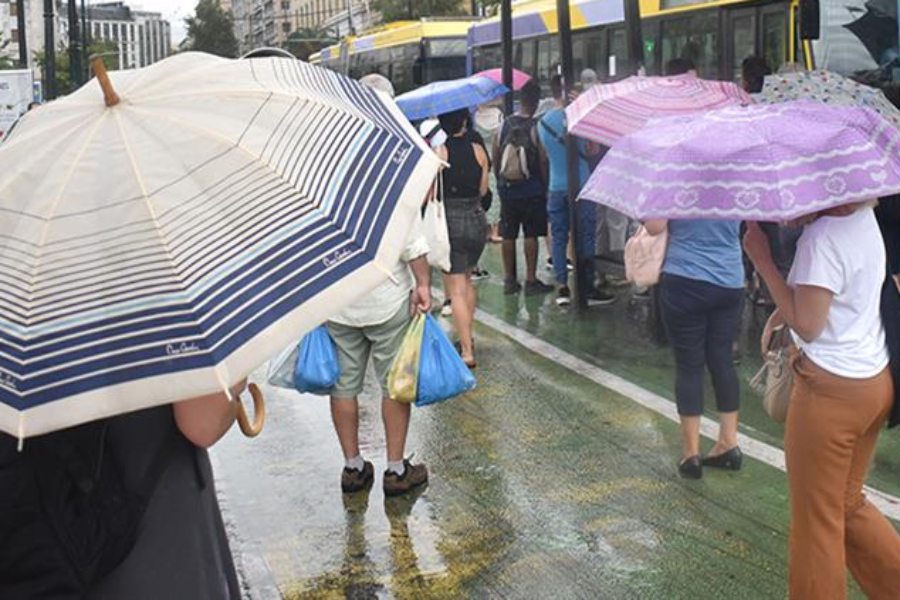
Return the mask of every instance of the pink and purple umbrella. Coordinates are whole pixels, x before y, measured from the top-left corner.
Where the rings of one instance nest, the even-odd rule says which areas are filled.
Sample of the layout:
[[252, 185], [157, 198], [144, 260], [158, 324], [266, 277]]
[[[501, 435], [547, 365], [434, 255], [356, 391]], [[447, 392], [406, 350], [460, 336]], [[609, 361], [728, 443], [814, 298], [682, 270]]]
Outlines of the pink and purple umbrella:
[[807, 102], [793, 102], [781, 104], [731, 107], [693, 116], [661, 119], [620, 141], [605, 157], [581, 192], [581, 197], [603, 204], [637, 219], [706, 219], [784, 221], [842, 205], [900, 193], [900, 131], [872, 109]]
[[[517, 91], [521, 89], [526, 83], [532, 79], [531, 76], [519, 70], [513, 69], [513, 89]], [[476, 73], [475, 76], [485, 77], [503, 85], [503, 80], [502, 69], [497, 68], [483, 71]]]
[[617, 83], [603, 84], [590, 88], [566, 109], [570, 133], [607, 146], [612, 146], [623, 137], [640, 129], [651, 119], [683, 115], [712, 110], [731, 105], [752, 103], [750, 96], [734, 83], [699, 79], [690, 75], [671, 77], [632, 77]]

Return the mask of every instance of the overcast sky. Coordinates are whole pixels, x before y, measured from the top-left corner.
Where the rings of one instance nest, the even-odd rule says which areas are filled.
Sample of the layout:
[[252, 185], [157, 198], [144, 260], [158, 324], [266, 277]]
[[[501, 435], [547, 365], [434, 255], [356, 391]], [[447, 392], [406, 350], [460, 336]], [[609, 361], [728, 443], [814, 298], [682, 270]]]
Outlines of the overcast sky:
[[176, 46], [182, 41], [185, 35], [184, 18], [192, 14], [196, 5], [196, 0], [125, 0], [133, 8], [141, 8], [145, 10], [158, 11], [163, 13], [164, 17], [170, 22], [172, 29], [173, 45]]

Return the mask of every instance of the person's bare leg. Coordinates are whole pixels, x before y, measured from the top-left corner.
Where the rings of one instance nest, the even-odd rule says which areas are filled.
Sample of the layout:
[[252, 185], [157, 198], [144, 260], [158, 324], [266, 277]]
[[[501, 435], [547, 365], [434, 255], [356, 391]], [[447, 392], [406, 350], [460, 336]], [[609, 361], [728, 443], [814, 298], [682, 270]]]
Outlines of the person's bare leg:
[[699, 454], [701, 416], [680, 416], [680, 421], [683, 439], [683, 445], [682, 458], [689, 458]]
[[516, 244], [516, 240], [510, 240], [504, 239], [502, 243], [502, 256], [504, 267], [505, 276], [507, 280], [515, 280], [517, 276]]
[[410, 419], [411, 404], [406, 403], [400, 403], [385, 397], [382, 402], [382, 416], [385, 432], [387, 452], [387, 458], [389, 462], [398, 462], [404, 460], [405, 447]]
[[450, 285], [448, 279], [448, 274], [441, 272], [442, 284], [442, 288], [444, 293], [444, 297], [445, 301], [450, 300], [452, 305], [452, 300], [450, 296]]
[[[448, 276], [449, 291], [451, 302], [454, 307], [453, 316], [461, 348], [461, 356], [465, 362], [472, 362], [474, 358], [472, 346], [472, 312], [466, 309], [470, 307], [467, 286], [467, 274], [452, 274]], [[455, 308], [460, 306], [461, 310]]]
[[331, 412], [334, 425], [345, 459], [350, 459], [360, 455], [358, 436], [359, 420], [359, 413], [358, 402], [356, 398], [343, 398], [331, 397]]
[[476, 286], [472, 284], [471, 275], [466, 274], [466, 288], [467, 306], [470, 319], [469, 334], [472, 341], [472, 353], [474, 357], [474, 317], [477, 306], [477, 290]]
[[716, 445], [709, 451], [709, 456], [717, 456], [730, 450], [738, 445], [738, 411], [727, 413], [719, 413], [720, 424], [719, 435]]
[[535, 281], [537, 276], [538, 248], [538, 242], [536, 238], [526, 238], [524, 242], [524, 249], [526, 265], [526, 281], [531, 282]]

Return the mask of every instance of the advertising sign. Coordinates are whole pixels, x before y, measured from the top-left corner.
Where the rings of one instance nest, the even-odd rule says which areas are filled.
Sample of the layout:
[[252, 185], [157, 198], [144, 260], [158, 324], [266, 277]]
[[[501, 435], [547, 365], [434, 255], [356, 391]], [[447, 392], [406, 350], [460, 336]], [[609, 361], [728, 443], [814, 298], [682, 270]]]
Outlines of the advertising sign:
[[29, 104], [33, 101], [34, 93], [32, 74], [30, 70], [9, 70], [0, 72], [0, 141], [4, 138], [21, 115], [27, 112]]

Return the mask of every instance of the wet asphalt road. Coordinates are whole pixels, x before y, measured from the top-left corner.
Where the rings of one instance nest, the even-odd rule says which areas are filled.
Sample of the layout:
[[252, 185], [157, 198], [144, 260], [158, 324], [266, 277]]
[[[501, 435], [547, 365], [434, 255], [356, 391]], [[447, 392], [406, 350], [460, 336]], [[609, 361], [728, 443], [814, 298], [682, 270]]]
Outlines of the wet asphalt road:
[[[707, 472], [702, 482], [686, 482], [674, 476], [680, 434], [673, 423], [524, 348], [497, 332], [478, 326], [479, 387], [469, 395], [438, 406], [414, 410], [408, 449], [431, 470], [431, 484], [415, 497], [386, 500], [380, 490], [380, 474], [371, 493], [346, 498], [339, 490], [341, 458], [325, 398], [268, 388], [269, 424], [260, 439], [247, 440], [234, 430], [213, 452], [219, 488], [232, 545], [250, 598], [784, 598], [786, 577], [787, 491], [783, 473], [751, 459], [742, 473]], [[553, 342], [588, 358], [596, 350], [605, 352], [604, 366], [656, 391], [669, 386], [666, 353], [632, 336], [617, 336], [616, 331], [635, 331], [627, 316], [560, 314], [549, 299], [511, 301], [496, 292], [496, 281], [483, 284], [483, 308], [535, 334], [552, 330]], [[363, 454], [382, 472], [385, 462], [377, 391], [370, 382], [361, 404]], [[762, 437], [777, 439], [777, 432], [752, 429]], [[892, 479], [890, 465], [881, 467], [881, 479]], [[607, 323], [605, 331], [590, 337], [588, 332]]]

